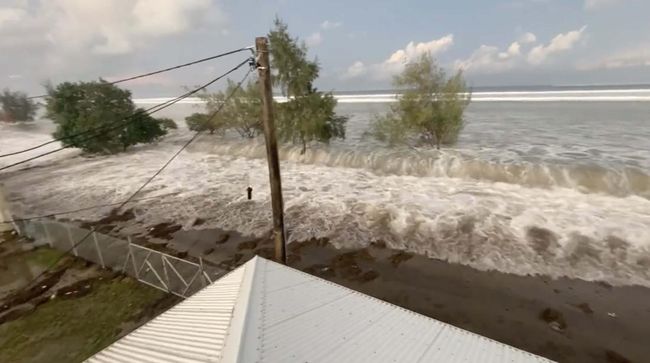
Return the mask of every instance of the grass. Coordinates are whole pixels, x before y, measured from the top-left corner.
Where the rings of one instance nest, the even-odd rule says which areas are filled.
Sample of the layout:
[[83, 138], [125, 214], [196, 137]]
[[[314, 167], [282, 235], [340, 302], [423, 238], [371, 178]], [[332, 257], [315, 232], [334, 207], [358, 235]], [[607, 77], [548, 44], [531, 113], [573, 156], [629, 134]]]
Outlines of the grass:
[[45, 247], [41, 247], [36, 249], [25, 255], [27, 262], [31, 264], [38, 265], [39, 267], [48, 268], [53, 265], [62, 254], [62, 252], [49, 248]]
[[[41, 305], [33, 312], [13, 321], [0, 325], [0, 362], [80, 362], [115, 341], [127, 323], [136, 320], [143, 310], [153, 305], [166, 295], [162, 292], [144, 285], [130, 278], [126, 277], [93, 282], [93, 290], [87, 295], [81, 297], [69, 299], [56, 298]], [[53, 255], [49, 252], [45, 251], [36, 253], [32, 258], [39, 263], [47, 263], [53, 261]]]

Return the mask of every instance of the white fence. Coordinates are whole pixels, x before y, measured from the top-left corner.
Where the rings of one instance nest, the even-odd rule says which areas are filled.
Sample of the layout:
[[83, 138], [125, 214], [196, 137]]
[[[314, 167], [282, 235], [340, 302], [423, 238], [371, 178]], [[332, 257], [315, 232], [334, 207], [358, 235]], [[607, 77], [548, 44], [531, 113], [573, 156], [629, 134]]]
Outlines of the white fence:
[[[141, 282], [164, 291], [186, 298], [213, 282], [225, 273], [222, 269], [204, 264], [202, 259], [197, 263], [186, 260], [158, 251], [110, 236], [56, 221], [50, 220], [34, 220], [17, 223], [21, 233], [33, 239], [36, 244], [47, 245], [58, 250], [70, 253], [101, 266], [116, 271], [120, 271], [135, 278]], [[83, 242], [79, 243], [90, 231], [92, 233]]]

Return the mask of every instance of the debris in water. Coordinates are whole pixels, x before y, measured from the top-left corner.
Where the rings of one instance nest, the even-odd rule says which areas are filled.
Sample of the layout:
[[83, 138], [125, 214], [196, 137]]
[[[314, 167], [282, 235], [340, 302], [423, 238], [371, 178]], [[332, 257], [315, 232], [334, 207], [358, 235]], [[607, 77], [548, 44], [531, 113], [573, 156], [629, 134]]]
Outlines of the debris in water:
[[615, 318], [617, 317], [617, 314], [613, 312], [609, 312], [606, 314], [610, 317]]
[[592, 309], [588, 303], [582, 303], [580, 304], [574, 305], [584, 313], [586, 314], [590, 314], [590, 315], [594, 313], [593, 309]]
[[566, 330], [567, 326], [566, 322], [562, 313], [557, 310], [550, 308], [545, 308], [540, 314], [540, 319], [548, 323], [550, 328], [558, 332], [562, 332]]

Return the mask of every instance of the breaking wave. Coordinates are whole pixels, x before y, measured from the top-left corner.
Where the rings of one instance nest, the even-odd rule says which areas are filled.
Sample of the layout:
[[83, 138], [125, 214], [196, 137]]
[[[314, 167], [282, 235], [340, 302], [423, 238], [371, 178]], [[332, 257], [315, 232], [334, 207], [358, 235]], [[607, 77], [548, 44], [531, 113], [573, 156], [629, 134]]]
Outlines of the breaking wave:
[[[574, 189], [584, 193], [603, 193], [616, 196], [636, 195], [650, 199], [650, 175], [639, 168], [630, 167], [612, 168], [591, 164], [551, 164], [547, 162], [540, 162], [485, 160], [461, 151], [447, 151], [403, 149], [397, 151], [389, 149], [375, 149], [357, 150], [341, 147], [314, 146], [301, 155], [301, 148], [290, 146], [283, 146], [280, 150], [280, 159], [296, 162], [334, 167], [358, 168], [368, 170], [380, 175], [405, 175], [456, 178], [515, 184], [528, 187], [549, 188], [557, 187]], [[252, 141], [247, 143], [222, 141], [215, 145], [204, 144], [203, 148], [217, 154], [253, 158], [265, 158], [265, 149], [263, 144], [258, 141]]]

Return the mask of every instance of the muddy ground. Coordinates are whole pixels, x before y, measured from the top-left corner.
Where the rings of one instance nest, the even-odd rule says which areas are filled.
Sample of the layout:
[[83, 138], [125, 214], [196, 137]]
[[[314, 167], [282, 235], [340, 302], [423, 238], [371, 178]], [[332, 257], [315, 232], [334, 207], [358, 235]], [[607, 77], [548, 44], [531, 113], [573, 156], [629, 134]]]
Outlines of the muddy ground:
[[[293, 267], [414, 311], [539, 355], [561, 362], [596, 362], [617, 363], [650, 361], [650, 347], [647, 343], [650, 335], [650, 289], [636, 286], [616, 287], [603, 283], [569, 279], [552, 279], [541, 276], [520, 276], [493, 271], [487, 272], [386, 248], [382, 242], [374, 242], [367, 248], [356, 250], [335, 249], [326, 239], [314, 239], [308, 241], [291, 243], [288, 247], [288, 264]], [[113, 213], [99, 221], [89, 222], [71, 221], [86, 228], [92, 227], [101, 232], [123, 238], [130, 237], [133, 242], [191, 260], [203, 258], [204, 263], [230, 270], [244, 263], [256, 255], [273, 258], [273, 245], [270, 237], [256, 238], [241, 235], [236, 232], [202, 228], [203, 220], [197, 218], [191, 230], [184, 230], [172, 221], [155, 225], [144, 225], [136, 220], [131, 210], [121, 213]]]
[[[309, 241], [291, 243], [288, 247], [288, 264], [293, 267], [431, 317], [551, 359], [563, 362], [598, 362], [617, 363], [650, 361], [650, 347], [647, 343], [650, 332], [650, 289], [636, 286], [616, 287], [603, 283], [569, 279], [552, 279], [541, 276], [520, 276], [493, 271], [487, 272], [386, 248], [382, 242], [374, 242], [367, 248], [356, 250], [335, 249], [326, 239], [314, 239]], [[191, 259], [201, 257], [207, 262], [229, 270], [244, 263], [255, 255], [273, 258], [273, 245], [270, 238], [253, 238], [241, 235], [236, 232], [211, 229], [200, 229], [204, 221], [197, 218], [192, 230], [182, 230], [180, 226], [171, 222], [150, 226], [141, 225], [128, 218], [130, 211], [95, 224], [105, 232], [122, 237], [129, 235], [137, 242]]]
[[45, 247], [35, 248], [30, 242], [10, 233], [2, 233], [0, 237], [0, 362], [80, 362], [178, 302], [178, 298], [141, 284], [123, 275], [111, 272], [70, 256], [63, 256], [58, 252]]

